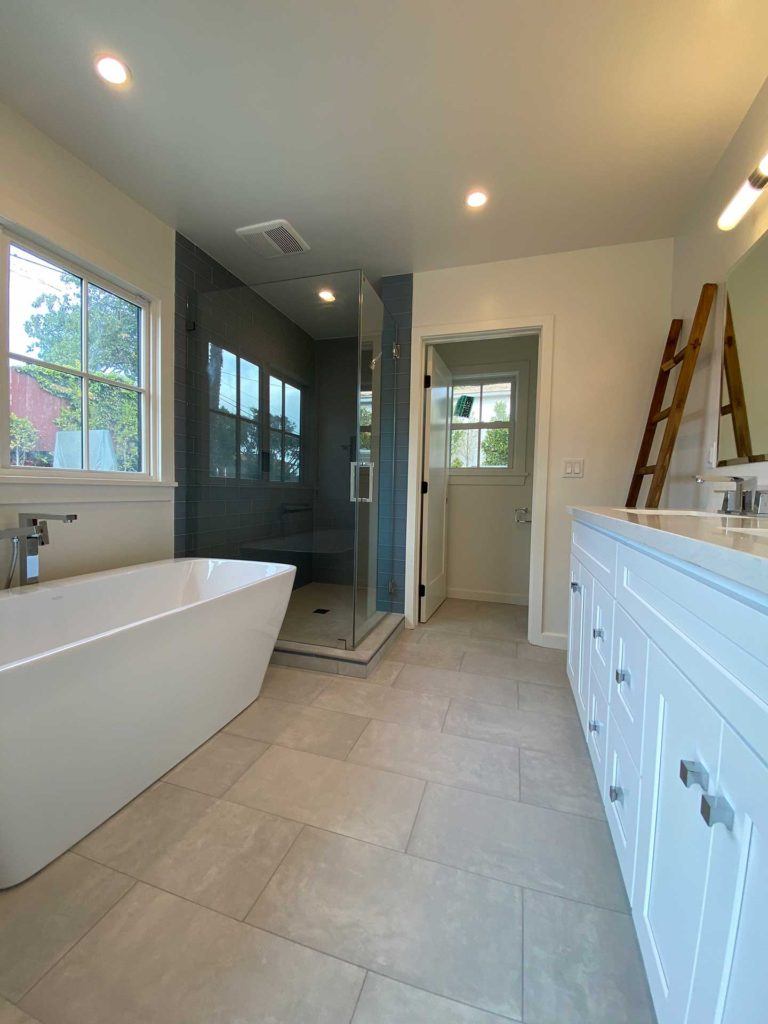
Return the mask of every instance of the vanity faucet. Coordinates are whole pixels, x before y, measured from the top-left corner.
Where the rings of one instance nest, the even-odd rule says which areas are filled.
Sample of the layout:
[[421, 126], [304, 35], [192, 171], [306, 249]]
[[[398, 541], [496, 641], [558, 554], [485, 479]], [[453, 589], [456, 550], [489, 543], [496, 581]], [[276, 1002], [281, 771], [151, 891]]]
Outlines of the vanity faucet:
[[[50, 543], [48, 528], [48, 520], [59, 521], [69, 524], [77, 520], [77, 514], [41, 513], [19, 513], [19, 530], [6, 531], [7, 536], [16, 536], [19, 549], [19, 582], [21, 586], [39, 582], [39, 548]], [[12, 581], [13, 564], [8, 582]]]
[[760, 504], [762, 493], [757, 490], [757, 481], [755, 477], [728, 476], [722, 477], [714, 476], [697, 476], [696, 481], [700, 484], [711, 482], [718, 482], [727, 481], [734, 484], [734, 489], [715, 489], [714, 493], [723, 495], [722, 505], [720, 510], [721, 514], [751, 515], [755, 513], [755, 506]]

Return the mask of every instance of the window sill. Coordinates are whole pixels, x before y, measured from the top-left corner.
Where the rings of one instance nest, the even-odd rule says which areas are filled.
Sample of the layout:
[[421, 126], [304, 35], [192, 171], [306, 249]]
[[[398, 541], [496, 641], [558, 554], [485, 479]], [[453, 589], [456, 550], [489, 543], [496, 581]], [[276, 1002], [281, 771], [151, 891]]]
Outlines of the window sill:
[[172, 501], [177, 484], [145, 478], [135, 479], [84, 473], [57, 475], [1, 469], [0, 474], [0, 505], [25, 505], [46, 501], [60, 503], [106, 502], [115, 501]]

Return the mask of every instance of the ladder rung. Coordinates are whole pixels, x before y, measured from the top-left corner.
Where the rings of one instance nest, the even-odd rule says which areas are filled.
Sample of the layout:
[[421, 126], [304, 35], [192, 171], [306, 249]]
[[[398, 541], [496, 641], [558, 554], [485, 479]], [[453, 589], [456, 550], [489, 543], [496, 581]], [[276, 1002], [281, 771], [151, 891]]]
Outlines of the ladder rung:
[[731, 402], [722, 406], [720, 410], [721, 415], [727, 415], [732, 414], [733, 410]]
[[671, 405], [661, 410], [656, 414], [652, 418], [652, 423], [657, 424], [668, 417], [671, 411]]
[[673, 367], [681, 362], [685, 356], [688, 345], [687, 344], [684, 348], [677, 352], [673, 358], [661, 364], [661, 370], [668, 373]]
[[647, 465], [639, 468], [637, 471], [636, 475], [650, 475], [655, 471], [656, 467], [655, 465]]

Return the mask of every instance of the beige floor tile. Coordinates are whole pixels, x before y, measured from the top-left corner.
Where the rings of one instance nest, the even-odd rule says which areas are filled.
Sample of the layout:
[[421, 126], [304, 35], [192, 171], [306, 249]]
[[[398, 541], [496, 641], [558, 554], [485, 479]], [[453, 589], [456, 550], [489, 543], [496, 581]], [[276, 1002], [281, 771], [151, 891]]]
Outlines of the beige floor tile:
[[516, 887], [331, 834], [305, 829], [248, 917], [249, 922], [400, 980], [501, 1015], [520, 1016], [521, 952], [520, 890]]
[[386, 656], [366, 679], [367, 682], [390, 687], [403, 667], [403, 662], [398, 661], [390, 655], [389, 650]]
[[48, 1024], [265, 1024], [339, 1024], [350, 1018], [363, 981], [362, 970], [284, 940], [152, 888], [140, 884], [24, 999], [24, 1008]]
[[414, 729], [372, 720], [349, 756], [349, 761], [397, 772], [427, 780], [517, 799], [519, 794], [518, 759], [516, 750], [498, 745], [432, 731]]
[[599, 819], [605, 819], [605, 813], [590, 760], [586, 758], [567, 758], [530, 750], [520, 750], [521, 801]]
[[509, 1024], [510, 1018], [502, 1018], [486, 1012], [375, 974], [368, 973], [356, 1011], [351, 1024]]
[[421, 728], [441, 729], [448, 705], [448, 698], [433, 694], [414, 693], [359, 681], [340, 680], [330, 684], [316, 700], [313, 706], [384, 721], [395, 722]]
[[425, 639], [419, 639], [412, 642], [400, 642], [393, 645], [391, 649], [391, 654], [393, 658], [408, 665], [421, 665], [458, 670], [462, 659], [462, 651], [449, 648], [438, 641], [433, 641]]
[[261, 696], [302, 704], [310, 704], [322, 691], [329, 682], [339, 677], [335, 674], [327, 674], [298, 668], [270, 665], [267, 671], [261, 692]]
[[26, 882], [0, 893], [0, 995], [15, 1002], [132, 887], [133, 879], [70, 853], [66, 853]]
[[542, 890], [609, 909], [628, 912], [628, 905], [608, 827], [604, 822], [521, 803], [431, 784], [427, 788], [408, 847], [408, 853], [525, 887]]
[[35, 1020], [19, 1008], [0, 997], [0, 1024], [40, 1024]]
[[478, 675], [484, 675], [550, 685], [569, 686], [564, 665], [555, 664], [518, 657], [513, 658], [484, 653], [477, 653], [470, 650], [465, 653], [461, 666], [461, 671]]
[[570, 719], [562, 715], [535, 712], [499, 706], [476, 701], [452, 700], [444, 727], [444, 732], [476, 739], [549, 753], [555, 756], [588, 758], [588, 753], [578, 719]]
[[364, 766], [279, 747], [273, 747], [228, 792], [227, 799], [369, 842], [404, 850], [423, 792], [423, 783], [418, 780]]
[[542, 893], [526, 891], [524, 895], [525, 947], [525, 976], [524, 981], [526, 1020], [534, 1024], [653, 1024], [655, 1019], [652, 1009], [631, 919], [628, 915], [585, 905]]
[[558, 686], [548, 686], [534, 683], [518, 682], [519, 706], [521, 710], [542, 712], [563, 715], [570, 718], [579, 716], [577, 710], [570, 687]]
[[221, 801], [181, 788], [160, 783], [143, 794], [79, 844], [77, 849], [88, 857], [212, 909], [237, 918], [246, 914], [300, 830], [300, 826], [254, 809]]
[[338, 758], [345, 759], [367, 723], [359, 717], [264, 697], [260, 697], [227, 726], [225, 731], [257, 740]]
[[523, 606], [482, 603], [477, 606], [473, 632], [475, 636], [507, 640], [527, 640], [528, 619], [527, 608]]
[[222, 732], [214, 736], [168, 773], [164, 778], [169, 782], [213, 796], [221, 796], [245, 770], [268, 748], [269, 744]]
[[394, 688], [425, 693], [435, 693], [450, 697], [458, 697], [480, 700], [516, 708], [518, 700], [517, 685], [514, 680], [424, 666], [406, 665], [394, 682]]
[[526, 641], [518, 641], [518, 645], [517, 656], [528, 660], [539, 661], [560, 666], [565, 670], [566, 660], [566, 652], [559, 649], [549, 648], [531, 644]]

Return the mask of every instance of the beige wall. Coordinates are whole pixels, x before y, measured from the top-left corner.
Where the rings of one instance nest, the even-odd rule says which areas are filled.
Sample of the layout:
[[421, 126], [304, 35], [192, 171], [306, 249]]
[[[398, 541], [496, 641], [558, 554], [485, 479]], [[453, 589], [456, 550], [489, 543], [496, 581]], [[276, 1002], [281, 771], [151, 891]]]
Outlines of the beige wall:
[[[686, 318], [686, 331], [694, 311], [701, 285], [708, 280], [722, 286], [729, 270], [768, 229], [768, 196], [763, 195], [737, 228], [724, 233], [716, 227], [717, 218], [739, 186], [768, 151], [768, 82], [763, 87], [736, 133], [702, 194], [697, 199], [683, 231], [674, 240], [674, 258], [672, 296], [672, 315]], [[717, 437], [720, 366], [720, 342], [724, 320], [723, 303], [724, 288], [720, 287], [716, 308], [709, 324], [673, 460], [664, 503], [672, 507], [715, 507], [711, 487], [699, 488], [693, 477], [703, 471], [714, 473], [709, 462]], [[768, 462], [751, 466], [749, 472], [768, 483]]]
[[436, 346], [441, 356], [454, 374], [482, 368], [484, 372], [503, 371], [512, 363], [528, 363], [528, 380], [526, 438], [526, 471], [522, 478], [515, 476], [468, 477], [455, 474], [449, 478], [447, 520], [447, 549], [448, 597], [523, 604], [528, 604], [531, 526], [515, 523], [515, 508], [531, 507], [538, 339], [535, 335], [444, 344]]
[[[15, 525], [18, 510], [76, 512], [81, 521], [69, 527], [51, 524], [52, 544], [41, 555], [42, 578], [51, 578], [170, 556], [173, 545], [173, 370], [174, 282], [174, 230], [5, 106], [0, 106], [0, 222], [152, 299], [159, 339], [162, 404], [160, 431], [162, 484], [50, 484], [19, 482], [0, 475], [0, 526]], [[0, 573], [4, 578], [8, 545], [0, 543]]]
[[[566, 505], [623, 505], [658, 366], [660, 348], [668, 328], [672, 259], [672, 240], [660, 240], [414, 274], [414, 328], [430, 324], [457, 324], [506, 318], [554, 316], [554, 345], [544, 586], [544, 633], [566, 635], [568, 565], [570, 537]], [[566, 457], [585, 457], [585, 474], [582, 480], [562, 479], [562, 463]]]

